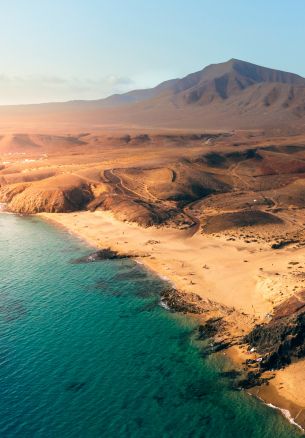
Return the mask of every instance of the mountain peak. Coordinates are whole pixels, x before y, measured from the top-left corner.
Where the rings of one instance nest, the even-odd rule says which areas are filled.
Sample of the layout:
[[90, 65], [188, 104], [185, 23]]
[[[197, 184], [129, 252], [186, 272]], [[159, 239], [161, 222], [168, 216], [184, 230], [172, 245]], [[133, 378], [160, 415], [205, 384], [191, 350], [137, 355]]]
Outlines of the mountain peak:
[[[226, 119], [230, 118], [236, 120], [236, 127], [241, 124], [240, 118], [251, 118], [251, 113], [256, 120], [264, 114], [262, 123], [266, 123], [264, 119], [276, 117], [274, 114], [283, 114], [283, 119], [287, 116], [300, 119], [305, 113], [305, 79], [295, 74], [265, 67], [235, 58], [231, 58], [225, 62], [209, 65], [201, 70], [181, 78], [166, 81], [153, 88], [141, 90], [135, 90], [124, 94], [111, 96], [106, 99], [99, 100], [94, 104], [99, 108], [112, 108], [117, 109], [128, 106], [128, 112], [136, 111], [135, 114], [152, 113], [152, 117], [158, 118], [162, 113], [174, 117], [193, 112], [199, 113], [203, 120], [210, 120], [211, 114], [215, 113], [215, 120], [224, 112], [227, 114]], [[213, 120], [213, 125], [219, 123]]]
[[290, 83], [294, 85], [304, 85], [305, 79], [298, 75], [289, 72], [283, 71], [261, 66], [248, 61], [241, 60], [236, 58], [232, 58], [224, 62], [209, 65], [200, 71], [206, 75], [206, 79], [212, 79], [222, 75], [234, 71], [240, 75], [249, 77], [256, 82], [273, 82]]
[[234, 63], [248, 64], [252, 64], [251, 62], [242, 60], [236, 58], [232, 58], [230, 59], [225, 63], [236, 64]]
[[[304, 126], [305, 116], [305, 78], [295, 74], [261, 66], [234, 58], [232, 58], [222, 63], [212, 64], [196, 72], [181, 78], [166, 81], [153, 88], [138, 90], [134, 90], [124, 94], [119, 94], [95, 101], [71, 102], [60, 104], [43, 105], [27, 107], [17, 107], [18, 113], [23, 114], [24, 119], [30, 119], [35, 116], [35, 126], [43, 111], [46, 119], [50, 120], [50, 114], [55, 119], [66, 114], [68, 119], [74, 123], [74, 118], [82, 117], [86, 120], [90, 119], [90, 123], [115, 125], [130, 124], [140, 126], [151, 126], [177, 128], [225, 129], [275, 127], [279, 129], [283, 126]], [[11, 114], [17, 109], [4, 107], [1, 111], [1, 118]]]

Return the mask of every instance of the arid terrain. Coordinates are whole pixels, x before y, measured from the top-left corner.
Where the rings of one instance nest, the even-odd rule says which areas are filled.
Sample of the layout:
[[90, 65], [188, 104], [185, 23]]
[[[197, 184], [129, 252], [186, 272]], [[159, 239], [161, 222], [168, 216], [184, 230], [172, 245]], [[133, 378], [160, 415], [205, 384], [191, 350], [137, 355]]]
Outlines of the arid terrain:
[[305, 111], [305, 79], [295, 74], [272, 69], [235, 59], [223, 63], [210, 65], [199, 71], [180, 78], [168, 80], [151, 89], [135, 90], [121, 95], [116, 94], [104, 99], [85, 101], [77, 101], [0, 107], [0, 132], [8, 133], [25, 132], [45, 133], [66, 132], [93, 132], [97, 130], [110, 129], [114, 130], [121, 129], [128, 131], [133, 128], [146, 132], [152, 129], [183, 129], [188, 131], [217, 130], [226, 131], [234, 129], [253, 129], [262, 128], [268, 131], [272, 130], [276, 132], [283, 131], [290, 134], [303, 131]]
[[[305, 347], [305, 139], [304, 126], [305, 78], [259, 67], [233, 60], [204, 70], [181, 80], [170, 81], [152, 90], [143, 90], [93, 103], [75, 103], [52, 105], [12, 108], [5, 112], [0, 125], [0, 202], [7, 211], [23, 214], [37, 214], [64, 226], [98, 248], [110, 248], [120, 254], [130, 255], [171, 282], [173, 287], [162, 296], [162, 302], [176, 310], [194, 314], [200, 318], [200, 336], [209, 340], [213, 334], [213, 351], [225, 351], [237, 360], [243, 374], [239, 385], [282, 408], [289, 410], [298, 423], [305, 425], [305, 397], [303, 392]], [[103, 129], [97, 126], [97, 113], [105, 125], [113, 116], [121, 122]], [[88, 105], [85, 119], [79, 112]], [[75, 130], [79, 116], [81, 120], [80, 126]], [[55, 127], [57, 118], [62, 122]], [[48, 113], [50, 124], [45, 122]]]

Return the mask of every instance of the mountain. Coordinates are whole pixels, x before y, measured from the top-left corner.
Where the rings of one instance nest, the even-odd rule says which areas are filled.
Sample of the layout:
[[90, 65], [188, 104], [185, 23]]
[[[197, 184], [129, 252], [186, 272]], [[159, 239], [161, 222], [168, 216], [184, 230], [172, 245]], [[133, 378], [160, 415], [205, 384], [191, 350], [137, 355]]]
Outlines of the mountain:
[[175, 79], [164, 82], [153, 88], [144, 90], [136, 90], [120, 95], [117, 94], [97, 101], [101, 106], [117, 106], [125, 104], [136, 103], [163, 95], [173, 98], [178, 96], [183, 98], [186, 103], [211, 103], [215, 98], [226, 99], [239, 92], [251, 86], [264, 83], [284, 84], [297, 87], [305, 87], [305, 78], [292, 73], [271, 69], [235, 59], [222, 63], [209, 65], [202, 70], [188, 75], [181, 79]]
[[153, 88], [112, 95], [106, 98], [92, 101], [76, 101], [60, 103], [6, 107], [0, 107], [0, 128], [4, 121], [8, 125], [17, 121], [36, 127], [46, 123], [67, 128], [88, 129], [109, 127], [166, 128], [200, 129], [271, 128], [287, 128], [291, 129], [303, 127], [305, 114], [305, 78], [295, 74], [263, 67], [247, 62], [235, 59], [223, 63], [210, 65], [181, 79], [174, 79], [164, 82]]

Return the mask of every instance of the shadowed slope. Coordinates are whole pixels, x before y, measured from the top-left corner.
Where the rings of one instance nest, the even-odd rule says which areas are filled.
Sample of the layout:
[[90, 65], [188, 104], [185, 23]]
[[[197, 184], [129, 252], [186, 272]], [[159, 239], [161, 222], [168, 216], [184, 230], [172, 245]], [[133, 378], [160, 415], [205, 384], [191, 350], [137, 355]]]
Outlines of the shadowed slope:
[[90, 101], [76, 101], [61, 103], [0, 107], [1, 124], [0, 129], [8, 126], [10, 130], [15, 130], [21, 126], [32, 130], [36, 130], [46, 126], [53, 128], [86, 130], [104, 127], [143, 126], [154, 128], [219, 129], [224, 130], [238, 128], [303, 128], [303, 119], [305, 115], [305, 79], [295, 74], [267, 68], [235, 59], [223, 63], [211, 65], [198, 72], [190, 74], [183, 78], [166, 81], [151, 89], [136, 90], [123, 94], [110, 96], [105, 99]]

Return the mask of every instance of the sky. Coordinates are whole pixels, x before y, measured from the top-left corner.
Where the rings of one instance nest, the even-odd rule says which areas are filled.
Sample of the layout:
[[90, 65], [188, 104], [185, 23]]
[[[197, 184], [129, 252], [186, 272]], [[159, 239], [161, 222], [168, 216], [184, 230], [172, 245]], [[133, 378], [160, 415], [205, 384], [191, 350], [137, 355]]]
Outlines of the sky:
[[184, 76], [192, 72], [200, 70], [207, 65], [235, 58], [274, 68], [293, 72], [305, 76], [304, 44], [305, 40], [305, 0], [299, 0], [149, 0], [0, 0], [0, 104], [32, 103], [81, 99], [96, 99], [138, 88], [153, 87], [164, 80]]

